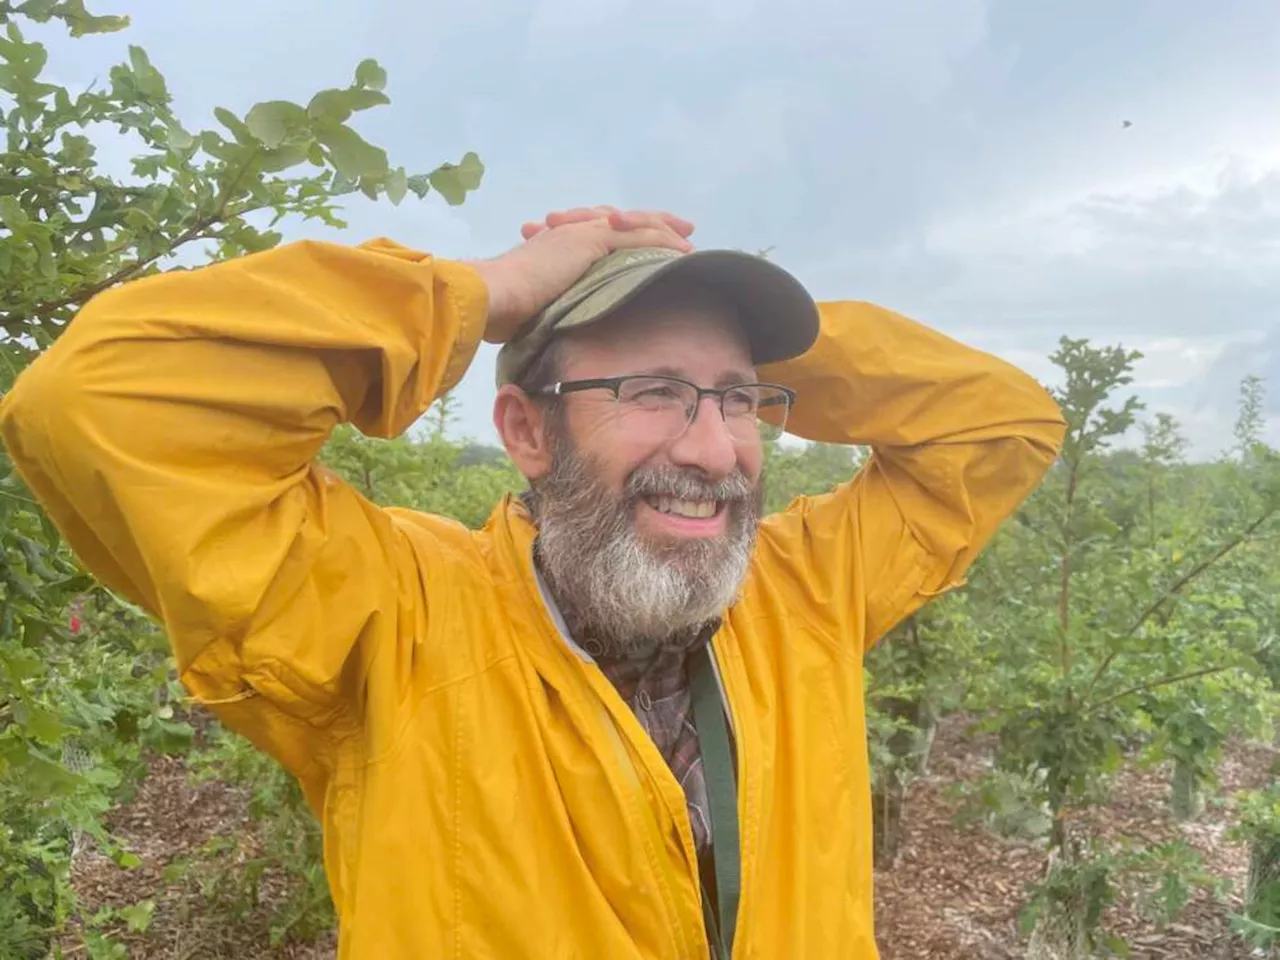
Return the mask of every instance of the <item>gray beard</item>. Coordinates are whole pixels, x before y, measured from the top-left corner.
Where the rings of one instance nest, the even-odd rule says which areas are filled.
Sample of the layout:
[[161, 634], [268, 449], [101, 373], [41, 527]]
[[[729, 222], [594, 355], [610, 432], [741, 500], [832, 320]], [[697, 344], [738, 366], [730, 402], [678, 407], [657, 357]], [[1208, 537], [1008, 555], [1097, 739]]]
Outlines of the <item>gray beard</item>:
[[[539, 530], [534, 555], [575, 639], [600, 655], [632, 658], [648, 656], [660, 648], [688, 648], [707, 625], [715, 622], [736, 599], [748, 569], [763, 503], [762, 486], [755, 486], [739, 470], [719, 482], [708, 481], [696, 470], [665, 465], [643, 466], [630, 476], [621, 494], [606, 489], [594, 461], [576, 452], [567, 439], [557, 438], [550, 473], [532, 484], [528, 502]], [[641, 537], [635, 529], [636, 510], [643, 496], [659, 494], [690, 500], [721, 499], [729, 513], [728, 529], [722, 536], [679, 542], [652, 542]]]

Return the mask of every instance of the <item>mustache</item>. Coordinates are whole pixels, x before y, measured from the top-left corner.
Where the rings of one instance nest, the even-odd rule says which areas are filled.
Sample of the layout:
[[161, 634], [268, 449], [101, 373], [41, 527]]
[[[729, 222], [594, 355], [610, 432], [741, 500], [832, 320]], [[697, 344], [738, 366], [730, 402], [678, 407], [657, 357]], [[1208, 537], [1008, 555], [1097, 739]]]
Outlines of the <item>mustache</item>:
[[717, 481], [709, 480], [697, 470], [666, 464], [655, 464], [638, 469], [628, 479], [624, 487], [624, 497], [631, 502], [646, 496], [667, 496], [682, 500], [729, 502], [745, 501], [754, 494], [755, 486], [739, 469]]

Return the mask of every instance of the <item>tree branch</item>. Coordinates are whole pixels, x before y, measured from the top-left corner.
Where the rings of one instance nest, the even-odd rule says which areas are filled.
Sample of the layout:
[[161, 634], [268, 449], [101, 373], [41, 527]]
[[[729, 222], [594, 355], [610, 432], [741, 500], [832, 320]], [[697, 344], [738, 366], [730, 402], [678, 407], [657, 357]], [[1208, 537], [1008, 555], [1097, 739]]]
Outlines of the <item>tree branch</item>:
[[0, 497], [19, 503], [34, 509], [39, 509], [39, 504], [30, 498], [1, 489], [0, 490]]
[[1233, 669], [1236, 665], [1225, 665], [1200, 669], [1182, 674], [1165, 677], [1155, 681], [1136, 685], [1088, 706], [1087, 711], [1096, 710], [1129, 696], [1192, 679], [1224, 672]]
[[1072, 575], [1072, 551], [1075, 545], [1072, 530], [1074, 503], [1078, 487], [1081, 464], [1081, 454], [1078, 448], [1070, 463], [1064, 499], [1062, 525], [1062, 546], [1058, 606], [1058, 619], [1060, 646], [1060, 665], [1068, 703], [1072, 700], [1070, 681], [1072, 669], [1072, 654], [1069, 630]]
[[197, 221], [177, 236], [167, 248], [148, 257], [132, 262], [104, 279], [81, 289], [59, 300], [38, 304], [28, 312], [15, 318], [7, 319], [0, 324], [6, 331], [13, 333], [17, 327], [35, 318], [44, 319], [62, 308], [81, 304], [118, 283], [125, 281], [163, 257], [171, 254], [217, 221], [216, 217], [207, 217]]
[[[1172, 598], [1235, 548], [1251, 539], [1253, 533], [1275, 514], [1277, 508], [1273, 507], [1262, 514], [1235, 538], [1227, 541], [1213, 553], [1191, 568], [1149, 604], [1120, 638], [1124, 640], [1131, 638], [1143, 624], [1155, 614], [1165, 602]], [[1083, 696], [1086, 701], [1111, 665], [1122, 651], [1115, 647], [1107, 655], [1094, 673]]]
[[[56, 301], [39, 304], [23, 315], [0, 322], [0, 327], [11, 333], [20, 325], [34, 318], [44, 319], [58, 310], [85, 302], [98, 294], [144, 270], [156, 261], [175, 252], [178, 248], [193, 240], [201, 237], [206, 230], [224, 220], [232, 196], [261, 151], [256, 147], [219, 194], [216, 211], [197, 220], [181, 233], [163, 250], [128, 264], [104, 279]], [[236, 211], [235, 216], [239, 217], [262, 208], [260, 204]]]
[[1155, 614], [1163, 603], [1178, 593], [1215, 563], [1241, 544], [1249, 540], [1254, 532], [1276, 513], [1274, 506], [1262, 514], [1254, 521], [1237, 537], [1224, 543], [1218, 550], [1194, 566], [1186, 573], [1175, 581], [1167, 590], [1154, 600], [1135, 620], [1126, 633], [1126, 637], [1132, 636], [1151, 616]]

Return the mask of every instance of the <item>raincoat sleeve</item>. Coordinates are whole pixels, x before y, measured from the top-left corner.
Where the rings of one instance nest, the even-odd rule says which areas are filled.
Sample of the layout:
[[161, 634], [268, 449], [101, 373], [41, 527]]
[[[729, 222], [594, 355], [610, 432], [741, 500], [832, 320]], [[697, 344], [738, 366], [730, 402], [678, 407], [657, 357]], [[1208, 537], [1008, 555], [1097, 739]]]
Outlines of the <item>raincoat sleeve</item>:
[[300, 775], [322, 759], [323, 736], [356, 722], [365, 680], [374, 660], [396, 660], [421, 632], [426, 614], [412, 552], [388, 516], [315, 462], [331, 429], [345, 421], [378, 438], [399, 434], [464, 374], [481, 336], [488, 304], [484, 282], [469, 268], [378, 240], [358, 248], [306, 241], [195, 270], [165, 273], [117, 287], [90, 300], [57, 343], [25, 369], [0, 406], [0, 431], [18, 469], [86, 566], [109, 587], [155, 614], [167, 630], [186, 689]]
[[869, 446], [870, 457], [853, 479], [828, 494], [802, 498], [763, 526], [762, 546], [773, 559], [775, 570], [805, 596], [812, 616], [831, 618], [830, 626], [844, 636], [858, 637], [865, 649], [929, 599], [962, 583], [964, 574], [997, 528], [1037, 486], [1058, 453], [1066, 425], [1055, 401], [1033, 378], [998, 358], [966, 346], [908, 318], [866, 302], [821, 303], [820, 333], [814, 346], [800, 358], [762, 367], [760, 378], [786, 384], [799, 392], [787, 431], [811, 441]]

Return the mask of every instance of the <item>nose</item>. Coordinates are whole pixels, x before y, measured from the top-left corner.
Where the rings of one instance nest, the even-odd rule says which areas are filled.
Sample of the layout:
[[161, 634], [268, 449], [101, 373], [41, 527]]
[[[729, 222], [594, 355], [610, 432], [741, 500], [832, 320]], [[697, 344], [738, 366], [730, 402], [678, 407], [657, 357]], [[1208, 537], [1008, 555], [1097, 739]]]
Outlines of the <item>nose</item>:
[[715, 397], [703, 397], [696, 410], [693, 421], [682, 435], [671, 444], [668, 453], [673, 465], [695, 467], [715, 479], [719, 479], [729, 475], [737, 464], [738, 451]]

